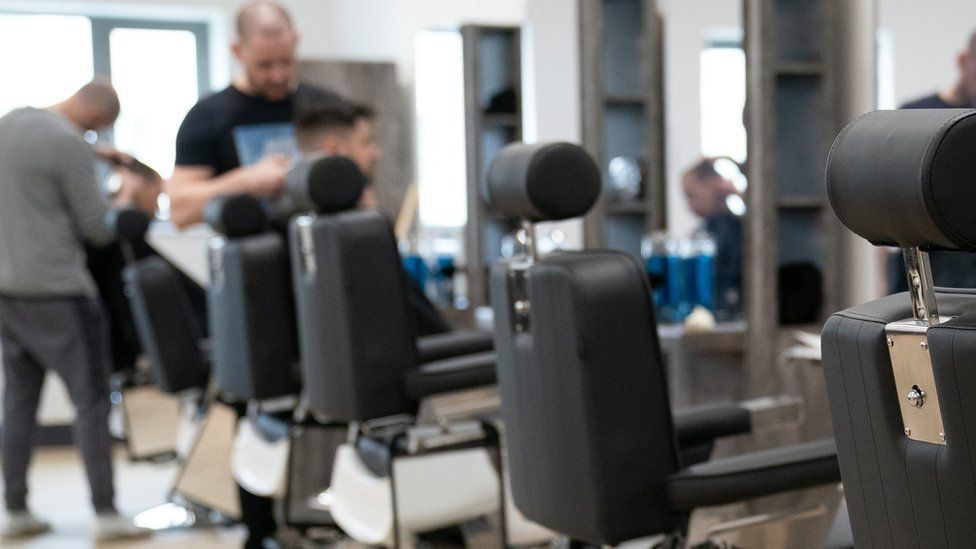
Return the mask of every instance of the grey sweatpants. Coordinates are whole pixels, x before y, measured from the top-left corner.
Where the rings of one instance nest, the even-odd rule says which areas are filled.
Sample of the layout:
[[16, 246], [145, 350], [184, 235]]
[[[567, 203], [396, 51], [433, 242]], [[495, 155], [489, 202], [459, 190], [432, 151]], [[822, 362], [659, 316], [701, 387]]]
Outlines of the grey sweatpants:
[[80, 449], [89, 482], [93, 505], [96, 511], [107, 511], [113, 508], [114, 491], [108, 418], [111, 406], [108, 379], [106, 322], [100, 306], [88, 297], [25, 298], [0, 295], [0, 343], [2, 347], [4, 380], [2, 445], [2, 461], [6, 506], [12, 511], [26, 508], [27, 470], [31, 457], [36, 418], [45, 372], [57, 373], [64, 382], [76, 411], [74, 439]]

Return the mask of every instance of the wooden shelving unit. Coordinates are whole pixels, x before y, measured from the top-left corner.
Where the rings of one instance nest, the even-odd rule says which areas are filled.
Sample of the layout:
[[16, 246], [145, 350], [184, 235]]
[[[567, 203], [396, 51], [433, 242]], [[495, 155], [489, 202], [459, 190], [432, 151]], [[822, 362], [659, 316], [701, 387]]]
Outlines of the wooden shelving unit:
[[794, 306], [779, 288], [790, 281], [779, 279], [784, 270], [800, 265], [813, 266], [820, 274], [820, 287], [807, 287], [800, 284], [788, 288], [791, 295], [819, 292], [822, 297], [821, 307], [802, 321], [816, 330], [829, 311], [837, 311], [842, 289], [837, 262], [842, 256], [842, 232], [826, 198], [825, 165], [830, 145], [843, 124], [835, 95], [839, 76], [836, 40], [845, 10], [840, 0], [744, 0], [748, 111], [745, 118], [748, 135], [748, 213], [745, 224], [745, 292], [749, 334], [746, 347], [749, 384], [756, 395], [776, 388], [767, 386], [780, 349], [774, 344], [781, 329], [780, 310]]
[[[585, 242], [588, 247], [610, 247], [639, 255], [641, 239], [646, 232], [665, 227], [665, 180], [662, 22], [654, 0], [578, 0], [580, 23], [582, 117], [582, 144], [596, 159], [604, 177], [604, 194], [585, 220]], [[642, 197], [619, 201], [611, 188], [608, 171], [609, 161], [618, 156], [637, 158], [646, 164], [646, 173]]]
[[467, 167], [467, 222], [464, 233], [468, 298], [472, 307], [487, 305], [487, 270], [500, 258], [503, 238], [517, 228], [509, 221], [492, 213], [484, 199], [483, 188], [488, 166], [501, 148], [508, 144], [522, 139], [521, 78], [521, 37], [519, 27], [466, 25], [461, 28], [464, 66], [466, 163]]

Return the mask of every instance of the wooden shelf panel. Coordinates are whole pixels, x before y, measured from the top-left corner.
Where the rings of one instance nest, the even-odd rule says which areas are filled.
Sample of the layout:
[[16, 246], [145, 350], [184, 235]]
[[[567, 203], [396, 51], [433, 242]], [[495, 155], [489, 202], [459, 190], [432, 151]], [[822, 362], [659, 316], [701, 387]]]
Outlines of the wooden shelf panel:
[[642, 106], [647, 103], [647, 99], [644, 95], [630, 94], [619, 94], [608, 93], [604, 94], [604, 103], [611, 106], [621, 105], [619, 106]]
[[822, 209], [827, 206], [822, 198], [815, 197], [793, 196], [777, 198], [777, 208], [784, 209], [805, 210], [818, 209]]
[[824, 67], [821, 63], [813, 62], [781, 62], [774, 65], [772, 68], [773, 73], [779, 76], [820, 76], [824, 74]]
[[483, 113], [481, 121], [484, 126], [499, 127], [504, 127], [516, 129], [520, 127], [521, 123], [520, 116], [514, 113]]
[[647, 204], [642, 200], [629, 200], [625, 201], [611, 201], [607, 203], [606, 210], [607, 214], [616, 215], [643, 215], [647, 213]]

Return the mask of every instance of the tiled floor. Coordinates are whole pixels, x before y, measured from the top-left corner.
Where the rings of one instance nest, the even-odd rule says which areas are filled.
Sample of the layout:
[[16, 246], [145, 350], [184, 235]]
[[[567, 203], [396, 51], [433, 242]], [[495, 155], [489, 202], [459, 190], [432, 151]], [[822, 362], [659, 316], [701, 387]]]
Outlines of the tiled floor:
[[[70, 448], [39, 449], [35, 454], [30, 476], [31, 493], [29, 503], [36, 514], [51, 522], [53, 529], [52, 533], [21, 542], [3, 544], [4, 549], [84, 549], [95, 547], [129, 547], [139, 549], [178, 548], [236, 548], [241, 546], [245, 534], [241, 527], [170, 531], [156, 534], [153, 538], [126, 543], [120, 542], [97, 544], [92, 540], [93, 524], [93, 513], [88, 502], [88, 487], [77, 451]], [[115, 464], [117, 503], [123, 513], [130, 515], [165, 502], [166, 496], [176, 470], [175, 464], [130, 463], [122, 452], [117, 450]]]

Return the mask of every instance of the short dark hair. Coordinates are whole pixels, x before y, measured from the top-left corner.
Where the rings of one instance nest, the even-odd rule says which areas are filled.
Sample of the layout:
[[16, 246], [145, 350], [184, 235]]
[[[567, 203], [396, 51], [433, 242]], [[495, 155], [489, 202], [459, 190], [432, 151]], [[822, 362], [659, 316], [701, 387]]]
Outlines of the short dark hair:
[[694, 176], [697, 180], [701, 181], [721, 175], [716, 170], [714, 166], [715, 158], [706, 157], [702, 159], [689, 168], [686, 173]]
[[313, 150], [327, 133], [331, 132], [352, 130], [360, 119], [372, 120], [375, 116], [375, 111], [368, 105], [339, 100], [319, 100], [297, 105], [294, 121], [295, 131], [299, 149], [303, 151]]

